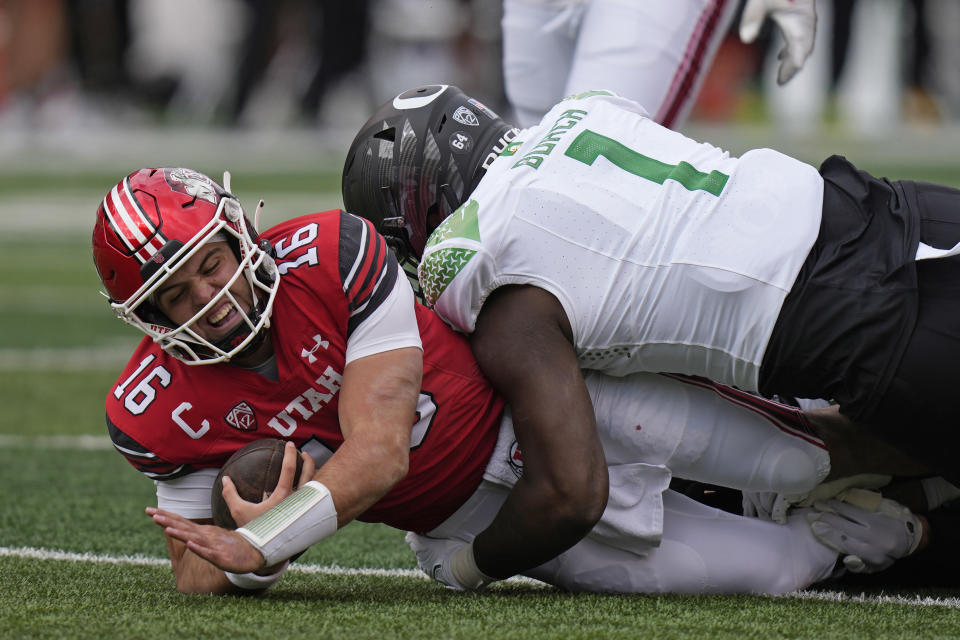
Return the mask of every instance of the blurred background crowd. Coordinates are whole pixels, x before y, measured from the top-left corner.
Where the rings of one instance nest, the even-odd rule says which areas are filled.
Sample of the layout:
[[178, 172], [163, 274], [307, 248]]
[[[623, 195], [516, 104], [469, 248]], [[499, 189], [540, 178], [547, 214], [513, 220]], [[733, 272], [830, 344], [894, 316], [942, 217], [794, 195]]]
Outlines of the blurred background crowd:
[[[375, 105], [416, 84], [441, 81], [457, 84], [510, 119], [503, 88], [499, 0], [0, 0], [0, 152], [15, 153], [45, 136], [89, 135], [104, 131], [200, 128], [224, 131], [294, 131], [309, 128], [340, 132], [348, 140]], [[751, 46], [736, 38], [736, 20], [720, 49], [691, 115], [690, 123], [763, 123], [781, 132], [797, 135], [839, 130], [864, 137], [886, 135], [892, 128], [929, 127], [953, 129], [960, 116], [960, 0], [818, 0], [817, 45], [803, 70], [783, 88], [772, 81], [777, 47], [770, 30]]]

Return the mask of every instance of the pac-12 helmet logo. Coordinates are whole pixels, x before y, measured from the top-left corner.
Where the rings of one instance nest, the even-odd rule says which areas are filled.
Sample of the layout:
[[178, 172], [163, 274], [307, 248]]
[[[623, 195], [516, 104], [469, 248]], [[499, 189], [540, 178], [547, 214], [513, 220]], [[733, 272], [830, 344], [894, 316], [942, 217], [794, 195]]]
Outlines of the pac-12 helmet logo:
[[452, 116], [454, 120], [464, 125], [474, 127], [479, 126], [479, 121], [475, 114], [471, 110], [464, 106], [460, 106], [455, 111]]

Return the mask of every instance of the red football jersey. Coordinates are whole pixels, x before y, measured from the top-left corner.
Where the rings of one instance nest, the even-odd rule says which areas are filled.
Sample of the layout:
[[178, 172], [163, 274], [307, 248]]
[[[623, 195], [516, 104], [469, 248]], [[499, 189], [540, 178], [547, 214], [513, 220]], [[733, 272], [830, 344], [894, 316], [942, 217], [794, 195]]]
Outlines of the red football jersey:
[[[351, 335], [391, 292], [398, 276], [397, 264], [382, 237], [364, 220], [338, 210], [305, 216], [279, 224], [260, 235], [274, 244], [281, 278], [270, 322], [279, 380], [272, 381], [255, 372], [226, 364], [186, 366], [145, 337], [106, 399], [107, 421], [113, 444], [139, 470], [156, 480], [174, 479], [199, 469], [221, 467], [232, 453], [253, 440], [269, 437], [291, 440], [321, 463], [344, 442], [337, 417], [338, 395], [348, 341]], [[503, 402], [482, 375], [464, 338], [447, 327], [437, 316], [418, 303], [416, 313], [424, 350], [422, 387], [411, 442], [409, 474], [359, 519], [416, 531], [428, 531], [452, 514], [478, 487], [498, 434]]]

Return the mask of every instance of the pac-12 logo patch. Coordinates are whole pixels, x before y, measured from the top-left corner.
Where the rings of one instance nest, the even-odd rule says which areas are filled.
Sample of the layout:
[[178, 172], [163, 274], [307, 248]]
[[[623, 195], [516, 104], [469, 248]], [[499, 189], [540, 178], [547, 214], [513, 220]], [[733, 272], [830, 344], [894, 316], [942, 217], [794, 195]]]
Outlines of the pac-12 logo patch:
[[257, 426], [255, 413], [248, 403], [243, 400], [231, 409], [225, 417], [226, 422], [232, 427], [242, 431], [249, 431], [256, 430]]
[[467, 126], [475, 127], [479, 125], [479, 121], [475, 114], [471, 110], [464, 106], [460, 106], [455, 111], [452, 117], [456, 121]]

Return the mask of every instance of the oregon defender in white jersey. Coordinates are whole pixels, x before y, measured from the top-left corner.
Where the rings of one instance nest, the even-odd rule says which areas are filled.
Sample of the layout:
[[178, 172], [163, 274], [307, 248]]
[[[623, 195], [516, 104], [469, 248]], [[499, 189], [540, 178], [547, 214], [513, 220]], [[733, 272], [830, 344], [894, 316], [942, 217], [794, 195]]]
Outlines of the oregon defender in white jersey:
[[539, 125], [528, 129], [492, 164], [470, 199], [431, 234], [418, 270], [426, 301], [454, 328], [471, 334], [483, 303], [496, 288], [524, 283], [546, 289], [558, 299], [570, 322], [580, 367], [620, 375], [639, 371], [696, 374], [756, 392], [761, 359], [782, 305], [819, 231], [823, 180], [814, 168], [770, 149], [752, 150], [740, 158], [657, 125], [639, 105], [602, 91], [567, 99], [553, 108]]
[[[654, 125], [639, 106], [601, 91], [557, 105], [538, 127], [520, 133], [453, 86], [432, 85], [405, 92], [380, 108], [355, 137], [343, 170], [345, 208], [370, 219], [403, 252], [417, 259], [427, 251], [420, 273], [426, 293], [449, 323], [468, 333], [479, 366], [512, 407], [516, 433], [526, 455], [524, 480], [513, 488], [493, 522], [473, 543], [477, 562], [490, 575], [502, 575], [526, 557], [574, 543], [597, 522], [606, 500], [606, 470], [593, 467], [581, 473], [584, 460], [598, 458], [595, 420], [581, 369], [595, 367], [614, 374], [636, 371], [695, 373], [770, 395], [834, 398], [841, 407], [836, 422], [821, 434], [831, 451], [861, 436], [860, 459], [878, 454], [877, 434], [893, 443], [902, 456], [892, 474], [936, 471], [957, 483], [951, 451], [960, 446], [960, 431], [948, 429], [960, 412], [952, 401], [960, 343], [960, 191], [936, 185], [873, 178], [835, 155], [816, 169], [770, 150], [754, 150], [737, 159]], [[427, 243], [427, 236], [452, 214], [452, 220]], [[513, 552], [494, 559], [492, 551], [513, 545]]]

